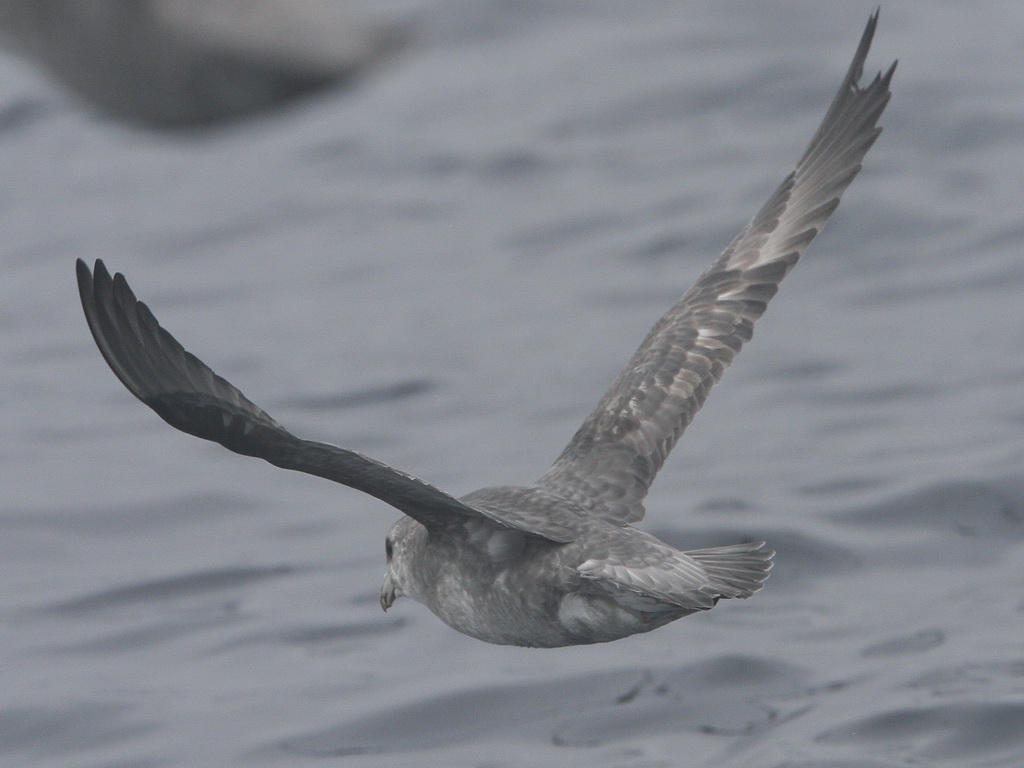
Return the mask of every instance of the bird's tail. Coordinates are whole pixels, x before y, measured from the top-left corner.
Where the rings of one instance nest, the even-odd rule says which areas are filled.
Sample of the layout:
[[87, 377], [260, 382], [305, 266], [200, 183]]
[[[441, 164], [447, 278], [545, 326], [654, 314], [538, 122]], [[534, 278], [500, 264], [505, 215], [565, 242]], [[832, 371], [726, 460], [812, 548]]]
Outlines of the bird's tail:
[[761, 589], [769, 574], [775, 552], [766, 548], [765, 542], [755, 542], [688, 551], [685, 554], [697, 561], [705, 570], [712, 582], [702, 590], [723, 598], [746, 598]]

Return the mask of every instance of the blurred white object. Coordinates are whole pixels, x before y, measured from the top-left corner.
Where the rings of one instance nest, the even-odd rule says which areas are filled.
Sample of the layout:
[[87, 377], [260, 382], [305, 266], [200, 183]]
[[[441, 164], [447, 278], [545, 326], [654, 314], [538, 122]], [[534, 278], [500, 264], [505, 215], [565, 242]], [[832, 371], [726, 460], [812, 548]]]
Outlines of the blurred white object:
[[83, 98], [112, 116], [154, 126], [169, 127], [203, 124], [240, 117], [316, 89], [336, 84], [397, 47], [400, 37], [394, 28], [372, 22], [343, 0], [0, 0], [0, 35], [11, 48], [44, 66], [51, 75]]

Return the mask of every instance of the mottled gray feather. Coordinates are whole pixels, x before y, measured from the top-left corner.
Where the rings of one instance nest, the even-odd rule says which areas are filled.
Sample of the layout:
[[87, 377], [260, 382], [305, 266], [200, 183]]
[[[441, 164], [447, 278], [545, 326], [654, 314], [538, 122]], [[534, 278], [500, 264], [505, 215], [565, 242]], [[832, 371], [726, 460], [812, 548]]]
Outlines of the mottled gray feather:
[[814, 138], [792, 172], [749, 223], [688, 292], [656, 324], [628, 364], [538, 484], [588, 506], [594, 514], [623, 525], [643, 518], [643, 499], [671, 449], [742, 346], [752, 335], [753, 327], [781, 282], [838, 205], [841, 194], [861, 169], [861, 160], [880, 132], [877, 122], [890, 97], [889, 86], [896, 64], [865, 87], [858, 85], [877, 20], [877, 13], [871, 17], [843, 83]]

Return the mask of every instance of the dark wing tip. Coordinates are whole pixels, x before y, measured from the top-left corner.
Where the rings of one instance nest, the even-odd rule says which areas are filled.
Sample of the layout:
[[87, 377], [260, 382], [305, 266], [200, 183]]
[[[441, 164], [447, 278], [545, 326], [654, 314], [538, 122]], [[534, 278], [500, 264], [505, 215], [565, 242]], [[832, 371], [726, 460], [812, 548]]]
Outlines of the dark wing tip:
[[881, 77], [882, 82], [887, 89], [890, 83], [899, 63], [899, 59], [895, 59], [889, 68]]
[[[111, 275], [102, 260], [97, 259], [92, 272], [82, 259], [77, 259], [76, 270], [80, 297], [85, 316], [96, 345], [110, 368], [129, 391], [175, 428], [201, 438], [218, 442], [234, 451], [251, 455], [264, 455], [271, 434], [288, 435], [279, 424], [200, 360], [186, 350], [158, 321], [146, 305], [136, 297], [122, 273]], [[259, 428], [266, 429], [257, 440], [252, 432]]]
[[[76, 262], [76, 273], [81, 302], [89, 329], [98, 348], [110, 368], [132, 394], [143, 400], [144, 394], [139, 388], [137, 379], [131, 375], [124, 363], [125, 351], [123, 334], [118, 329], [118, 317], [123, 314], [123, 307], [115, 302], [114, 279], [110, 274], [102, 260], [97, 258], [92, 272], [80, 257]], [[126, 292], [130, 303], [138, 301], [124, 282], [124, 286], [119, 292], [123, 301]], [[119, 272], [115, 277], [125, 280]]]
[[[848, 72], [847, 79], [851, 84], [857, 84], [863, 75], [863, 66], [873, 40], [881, 8], [876, 6], [875, 11], [870, 16]], [[874, 79], [869, 87], [875, 87], [881, 84], [882, 88], [887, 90], [898, 64], [897, 58], [885, 72], [879, 72]]]
[[867, 23], [846, 76], [846, 83], [851, 84], [857, 83], [863, 75], [863, 66], [872, 43], [880, 13], [880, 7], [876, 6]]

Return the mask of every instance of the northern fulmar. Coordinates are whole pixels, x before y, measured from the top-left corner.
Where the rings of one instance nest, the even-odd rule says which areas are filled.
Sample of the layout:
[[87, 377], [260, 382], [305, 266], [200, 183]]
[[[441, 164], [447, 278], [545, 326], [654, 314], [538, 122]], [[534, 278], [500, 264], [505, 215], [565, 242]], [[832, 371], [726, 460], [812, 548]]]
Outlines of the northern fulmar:
[[767, 202], [704, 274], [660, 320], [546, 474], [532, 485], [488, 487], [456, 498], [423, 481], [357, 452], [293, 435], [181, 345], [160, 324], [119, 272], [112, 277], [100, 259], [93, 270], [77, 260], [78, 285], [86, 319], [103, 357], [128, 390], [175, 428], [284, 468], [320, 476], [374, 496], [405, 513], [386, 535], [387, 569], [379, 600], [386, 611], [400, 595], [418, 600], [452, 628], [490, 643], [549, 648], [609, 641], [652, 630], [686, 615], [712, 608], [722, 598], [747, 598], [763, 586], [774, 554], [760, 541], [683, 552], [632, 526], [644, 516], [643, 498], [671, 449], [746, 340], [779, 285], [834, 210], [881, 130], [876, 124], [888, 101], [895, 63], [865, 86], [859, 84], [877, 20], [877, 11], [870, 18], [843, 83], [804, 155]]

